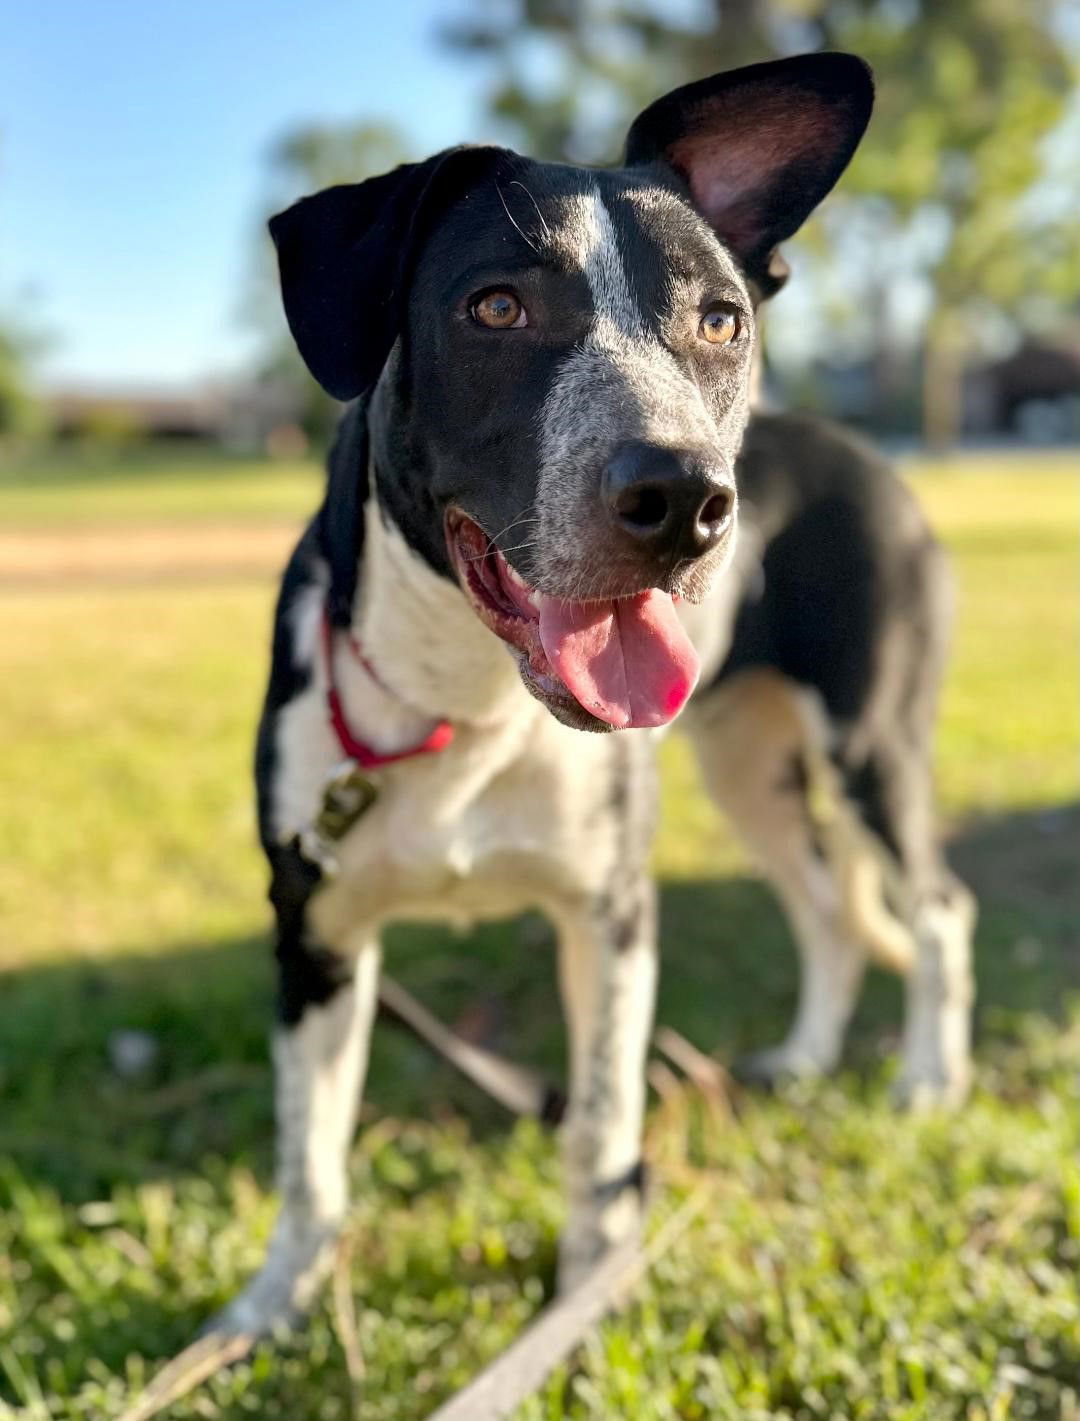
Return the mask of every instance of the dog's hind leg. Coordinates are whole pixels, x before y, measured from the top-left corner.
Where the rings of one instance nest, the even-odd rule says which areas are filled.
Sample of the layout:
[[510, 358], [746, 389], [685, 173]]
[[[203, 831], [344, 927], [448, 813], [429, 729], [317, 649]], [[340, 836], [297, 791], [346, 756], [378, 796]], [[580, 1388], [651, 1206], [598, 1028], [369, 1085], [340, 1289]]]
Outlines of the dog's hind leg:
[[740, 1063], [743, 1076], [763, 1080], [825, 1072], [836, 1066], [866, 964], [871, 960], [907, 978], [903, 1062], [897, 1095], [905, 1105], [958, 1104], [969, 1088], [974, 899], [944, 863], [934, 835], [929, 748], [915, 711], [882, 718], [891, 730], [857, 751], [858, 770], [838, 768], [830, 758], [825, 718], [815, 694], [762, 667], [734, 675], [708, 696], [690, 723], [711, 791], [777, 890], [793, 930], [802, 964], [795, 1023], [783, 1042]]
[[860, 819], [876, 826], [876, 835], [864, 828], [862, 841], [882, 844], [891, 870], [871, 898], [879, 917], [885, 913], [887, 896], [900, 911], [911, 948], [896, 961], [884, 961], [907, 978], [901, 1073], [896, 1091], [899, 1103], [916, 1107], [959, 1104], [969, 1091], [971, 1075], [970, 1042], [974, 990], [973, 941], [976, 911], [974, 896], [946, 865], [934, 832], [929, 742], [910, 721], [896, 715], [890, 719], [890, 737], [878, 737], [857, 774], [849, 776], [850, 790], [859, 804]]
[[976, 911], [974, 896], [946, 865], [934, 832], [929, 736], [920, 736], [919, 727], [896, 717], [893, 736], [873, 748], [863, 778], [870, 784], [854, 787], [866, 804], [866, 813], [881, 823], [902, 869], [913, 946], [907, 977], [901, 1073], [896, 1090], [900, 1103], [911, 1106], [956, 1105], [966, 1097], [971, 1081], [970, 1040], [974, 992], [973, 941]]
[[811, 696], [771, 668], [754, 668], [728, 678], [698, 703], [687, 720], [709, 791], [778, 893], [794, 935], [801, 966], [798, 1002], [793, 1024], [783, 1042], [744, 1059], [737, 1068], [744, 1077], [768, 1082], [787, 1076], [803, 1076], [831, 1072], [839, 1062], [845, 1033], [871, 952], [904, 954], [908, 941], [885, 916], [875, 934], [855, 931], [851, 908], [858, 877], [838, 872], [835, 835], [824, 832], [820, 785], [814, 777], [827, 758], [824, 725]]
[[568, 1110], [562, 1129], [569, 1218], [560, 1244], [559, 1285], [562, 1292], [572, 1288], [607, 1249], [632, 1234], [640, 1224], [643, 1177], [641, 1145], [645, 1100], [645, 1060], [652, 1029], [657, 973], [655, 888], [643, 874], [612, 894], [605, 894], [572, 913], [556, 914], [560, 937], [560, 982], [570, 1037], [570, 1086]]
[[291, 848], [278, 856], [272, 892], [278, 919], [279, 1019], [273, 1042], [277, 1128], [276, 1180], [281, 1199], [279, 1215], [263, 1267], [247, 1287], [211, 1325], [210, 1330], [258, 1335], [298, 1322], [311, 1307], [331, 1267], [334, 1248], [347, 1208], [347, 1161], [358, 1112], [377, 997], [380, 954], [377, 936], [363, 929], [332, 951], [314, 940], [305, 907], [312, 873]]
[[976, 914], [975, 898], [961, 882], [945, 870], [941, 884], [919, 902], [915, 912], [916, 960], [908, 977], [903, 1046], [903, 1066], [897, 1089], [900, 1103], [916, 1108], [959, 1105], [968, 1093], [971, 1077], [970, 1040], [974, 986], [972, 944]]
[[847, 745], [847, 788], [875, 841], [884, 846], [893, 871], [892, 903], [899, 907], [912, 944], [907, 963], [897, 964], [907, 979], [902, 1070], [896, 1090], [900, 1103], [914, 1106], [957, 1105], [967, 1094], [971, 1079], [970, 1038], [974, 991], [973, 940], [976, 911], [975, 898], [947, 866], [935, 834], [931, 746], [936, 683], [932, 659], [924, 643], [909, 646], [900, 664], [909, 677], [896, 676], [888, 713], [869, 718], [869, 743]]

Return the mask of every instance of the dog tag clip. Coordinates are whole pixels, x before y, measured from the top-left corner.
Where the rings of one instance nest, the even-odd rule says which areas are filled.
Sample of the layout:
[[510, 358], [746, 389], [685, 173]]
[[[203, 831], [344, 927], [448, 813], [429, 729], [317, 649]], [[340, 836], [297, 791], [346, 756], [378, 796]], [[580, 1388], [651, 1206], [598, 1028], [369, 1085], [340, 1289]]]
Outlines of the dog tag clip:
[[332, 770], [324, 783], [320, 808], [314, 819], [300, 834], [300, 848], [305, 857], [318, 865], [327, 876], [334, 876], [338, 869], [335, 847], [374, 804], [378, 797], [378, 788], [354, 760], [346, 760]]

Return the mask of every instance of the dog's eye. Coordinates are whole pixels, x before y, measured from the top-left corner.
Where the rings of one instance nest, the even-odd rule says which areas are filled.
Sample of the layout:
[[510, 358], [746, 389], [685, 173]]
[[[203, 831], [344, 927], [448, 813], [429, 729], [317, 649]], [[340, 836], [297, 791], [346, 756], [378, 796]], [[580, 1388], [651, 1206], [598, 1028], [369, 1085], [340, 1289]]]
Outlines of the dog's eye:
[[729, 345], [741, 334], [742, 324], [737, 314], [727, 308], [713, 308], [702, 317], [699, 328], [699, 336], [708, 343], [719, 346]]
[[527, 323], [525, 310], [518, 298], [509, 291], [491, 291], [473, 301], [470, 309], [474, 320], [486, 327], [500, 330], [524, 327]]

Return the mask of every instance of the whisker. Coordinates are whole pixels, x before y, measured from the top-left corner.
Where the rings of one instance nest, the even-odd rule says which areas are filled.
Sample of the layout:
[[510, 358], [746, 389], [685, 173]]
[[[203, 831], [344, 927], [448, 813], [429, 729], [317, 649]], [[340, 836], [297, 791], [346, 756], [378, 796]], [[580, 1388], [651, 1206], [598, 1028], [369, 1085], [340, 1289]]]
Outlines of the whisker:
[[[508, 548], [498, 550], [503, 554], [537, 546], [537, 542], [534, 538], [511, 546]], [[484, 552], [471, 555], [466, 561], [475, 562], [483, 561], [491, 550], [490, 548]]]
[[500, 187], [496, 183], [496, 189], [505, 212], [511, 224], [519, 234], [531, 250], [539, 255], [540, 248], [529, 238], [510, 212], [504, 196]]
[[539, 515], [534, 514], [530, 515], [526, 509], [503, 528], [489, 537], [485, 551], [485, 556], [495, 548], [497, 539], [504, 536], [515, 528], [531, 522], [540, 522]]
[[526, 508], [501, 529], [491, 536], [489, 541], [493, 542], [499, 537], [503, 536], [514, 527], [521, 523], [531, 521], [539, 521], [539, 515], [531, 512]]
[[524, 183], [519, 180], [513, 180], [509, 186], [519, 186], [526, 193], [534, 208], [540, 221], [545, 239], [551, 242], [551, 232], [544, 216], [540, 209], [534, 196]]

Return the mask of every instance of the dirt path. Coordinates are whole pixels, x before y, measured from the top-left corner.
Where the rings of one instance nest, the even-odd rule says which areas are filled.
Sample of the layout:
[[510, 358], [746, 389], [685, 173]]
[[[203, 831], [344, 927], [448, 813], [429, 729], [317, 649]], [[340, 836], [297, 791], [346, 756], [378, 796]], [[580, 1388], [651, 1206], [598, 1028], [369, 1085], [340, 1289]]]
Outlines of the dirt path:
[[104, 584], [190, 580], [211, 581], [223, 577], [265, 577], [277, 574], [284, 565], [298, 532], [291, 520], [266, 524], [243, 523], [98, 525], [83, 528], [0, 531], [0, 588], [35, 589], [68, 582]]

